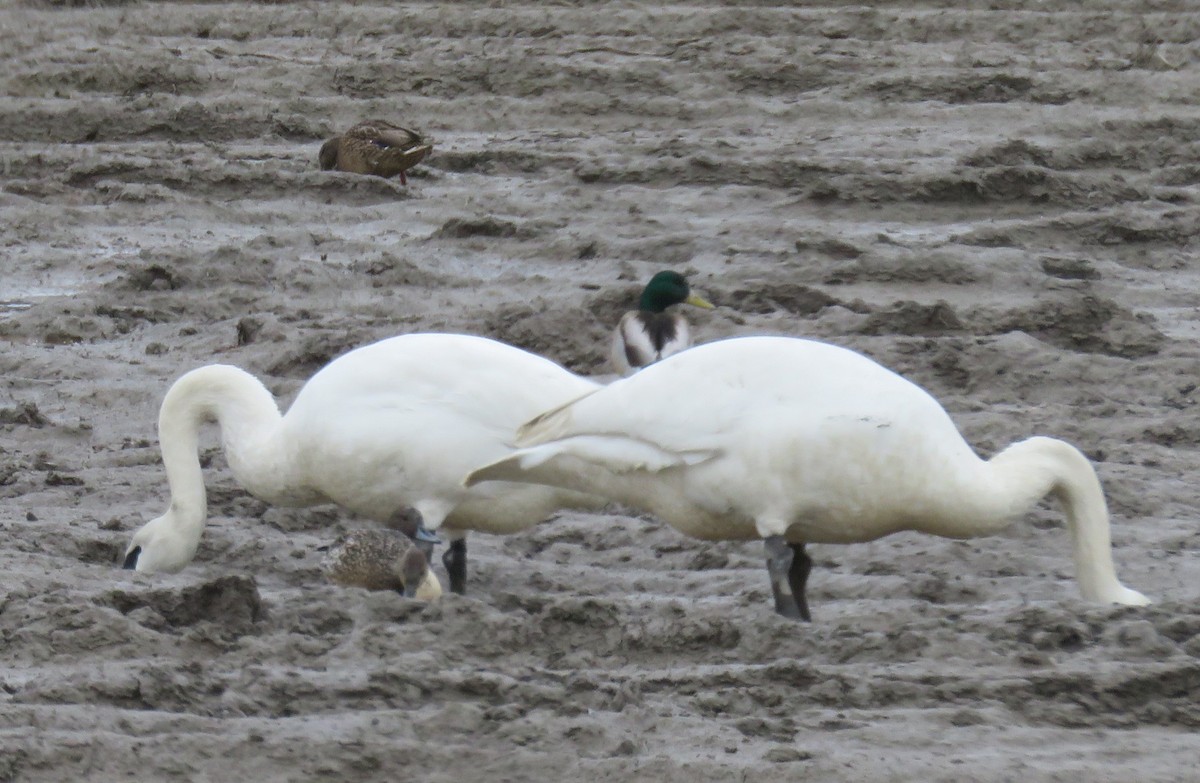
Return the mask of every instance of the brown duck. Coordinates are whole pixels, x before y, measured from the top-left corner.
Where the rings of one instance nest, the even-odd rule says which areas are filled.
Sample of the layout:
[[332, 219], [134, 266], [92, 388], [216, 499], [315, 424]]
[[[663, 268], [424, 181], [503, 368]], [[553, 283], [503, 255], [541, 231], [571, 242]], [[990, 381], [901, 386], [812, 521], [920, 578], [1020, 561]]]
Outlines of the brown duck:
[[407, 184], [406, 171], [420, 162], [432, 151], [432, 145], [416, 132], [382, 120], [368, 120], [354, 125], [343, 134], [332, 138], [325, 142], [319, 153], [319, 163], [323, 170], [335, 170], [386, 177], [399, 175], [402, 184]]
[[389, 530], [373, 529], [362, 529], [348, 532], [327, 549], [321, 566], [330, 582], [346, 587], [357, 587], [369, 590], [396, 590], [406, 596], [428, 601], [438, 598], [442, 593], [441, 585], [429, 567], [426, 554], [419, 545], [400, 533]]

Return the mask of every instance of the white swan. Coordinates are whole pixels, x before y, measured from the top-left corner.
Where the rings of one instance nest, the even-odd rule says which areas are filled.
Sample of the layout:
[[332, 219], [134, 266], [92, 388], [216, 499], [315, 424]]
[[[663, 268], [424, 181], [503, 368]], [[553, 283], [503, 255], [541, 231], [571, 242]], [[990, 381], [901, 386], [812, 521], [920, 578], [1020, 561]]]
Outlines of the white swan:
[[687, 319], [680, 313], [667, 311], [673, 304], [688, 304], [710, 310], [714, 306], [705, 299], [691, 292], [686, 280], [680, 273], [665, 271], [654, 275], [642, 291], [638, 310], [625, 312], [614, 331], [610, 349], [610, 360], [618, 374], [626, 376], [639, 369], [690, 347], [691, 337]]
[[513, 429], [535, 414], [599, 388], [548, 360], [492, 340], [461, 335], [415, 334], [391, 338], [355, 350], [329, 363], [303, 387], [286, 415], [281, 416], [274, 397], [251, 374], [227, 365], [208, 365], [185, 374], [168, 390], [159, 414], [159, 438], [171, 493], [169, 510], [137, 530], [128, 547], [124, 567], [145, 571], [178, 571], [194, 558], [206, 518], [206, 494], [197, 452], [199, 427], [212, 418], [220, 425], [226, 458], [238, 482], [253, 495], [273, 504], [296, 506], [335, 503], [365, 517], [385, 523], [405, 507], [414, 507], [430, 529], [445, 527], [451, 543], [444, 557], [453, 590], [463, 592], [466, 566], [465, 532], [469, 530], [509, 533], [529, 527], [564, 506], [596, 506], [600, 500], [545, 487], [497, 482], [468, 491], [460, 480], [469, 471], [506, 454]]
[[1039, 436], [1014, 444], [987, 462], [977, 457], [938, 402], [922, 389], [858, 353], [815, 341], [778, 337], [750, 337], [720, 341], [693, 348], [532, 420], [519, 433], [520, 450], [468, 475], [466, 485], [496, 479], [529, 481], [600, 494], [655, 513], [681, 531], [706, 540], [765, 538], [777, 611], [809, 620], [803, 591], [810, 566], [803, 544], [866, 542], [905, 529], [958, 539], [995, 533], [1051, 492], [1065, 504], [1081, 593], [1090, 601], [1140, 605], [1149, 600], [1118, 582], [1112, 560], [1108, 512], [1099, 482], [1086, 457], [1065, 442]]

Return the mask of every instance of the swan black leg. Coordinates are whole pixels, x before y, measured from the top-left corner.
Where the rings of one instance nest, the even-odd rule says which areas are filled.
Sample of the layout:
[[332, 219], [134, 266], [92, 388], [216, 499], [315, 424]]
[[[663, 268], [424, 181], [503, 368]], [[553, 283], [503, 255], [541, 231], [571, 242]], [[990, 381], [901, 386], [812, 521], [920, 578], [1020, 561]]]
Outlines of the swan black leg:
[[451, 541], [443, 555], [442, 560], [448, 574], [451, 592], [459, 594], [465, 594], [465, 587], [467, 567], [466, 544], [465, 537]]
[[[776, 613], [792, 619], [801, 620], [808, 620], [807, 606], [802, 610], [794, 595], [793, 586], [793, 565], [796, 559], [796, 552], [781, 535], [765, 538], [768, 571], [774, 596]], [[808, 567], [801, 567], [805, 579], [811, 562]], [[803, 559], [808, 560], [806, 553]]]
[[789, 584], [800, 614], [800, 619], [811, 623], [811, 616], [806, 597], [806, 584], [812, 568], [812, 561], [806, 551], [804, 544], [788, 544], [793, 553], [793, 561], [788, 573]]

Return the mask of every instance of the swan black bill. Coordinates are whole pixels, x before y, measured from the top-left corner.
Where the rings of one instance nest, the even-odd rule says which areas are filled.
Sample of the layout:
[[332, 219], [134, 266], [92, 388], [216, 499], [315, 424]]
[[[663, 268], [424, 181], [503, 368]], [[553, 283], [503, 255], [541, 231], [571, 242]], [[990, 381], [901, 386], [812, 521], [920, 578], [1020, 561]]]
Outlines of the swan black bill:
[[125, 570], [136, 570], [139, 557], [142, 551], [140, 546], [135, 547], [126, 554], [122, 568]]
[[411, 538], [416, 548], [424, 554], [426, 561], [432, 561], [434, 547], [443, 543], [442, 539], [419, 523]]
[[443, 543], [442, 539], [435, 533], [427, 529], [422, 523], [418, 523], [415, 534], [412, 537], [415, 542], [430, 543], [438, 546]]

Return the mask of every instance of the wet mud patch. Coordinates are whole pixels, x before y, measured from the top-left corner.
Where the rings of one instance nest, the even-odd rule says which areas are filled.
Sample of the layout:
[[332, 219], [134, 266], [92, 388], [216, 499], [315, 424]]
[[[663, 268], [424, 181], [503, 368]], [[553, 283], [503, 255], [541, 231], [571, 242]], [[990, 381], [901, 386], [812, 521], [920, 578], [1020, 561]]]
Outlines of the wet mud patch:
[[827, 307], [842, 304], [839, 300], [818, 289], [803, 285], [783, 282], [772, 283], [764, 282], [762, 284], [746, 288], [740, 288], [721, 293], [719, 297], [719, 304], [728, 306], [740, 313], [765, 314], [780, 311], [803, 317], [815, 315]]
[[948, 302], [939, 301], [931, 305], [926, 305], [912, 301], [900, 301], [884, 309], [873, 312], [859, 330], [862, 334], [877, 335], [936, 336], [961, 332], [966, 328], [954, 309]]
[[1169, 209], [1162, 211], [1142, 211], [1122, 213], [1110, 213], [1097, 216], [1085, 215], [1065, 217], [1058, 221], [1059, 227], [1068, 232], [1081, 243], [1106, 246], [1125, 245], [1182, 245], [1188, 242], [1200, 232], [1200, 210], [1190, 210]]
[[482, 330], [483, 335], [547, 357], [576, 373], [598, 373], [607, 372], [609, 329], [592, 318], [586, 318], [587, 312], [583, 307], [566, 308], [544, 305], [511, 304], [500, 307], [485, 318]]
[[42, 428], [52, 423], [40, 412], [37, 405], [31, 402], [23, 402], [13, 406], [0, 408], [0, 426], [7, 425], [12, 425], [36, 428]]
[[1148, 671], [1099, 674], [1091, 672], [1057, 673], [1031, 677], [1028, 682], [1017, 685], [1004, 699], [1007, 706], [1031, 721], [1071, 728], [1097, 727], [1132, 728], [1139, 725], [1177, 726], [1194, 728], [1200, 725], [1200, 709], [1195, 705], [1200, 687], [1200, 664], [1193, 661], [1161, 664]]
[[156, 664], [112, 667], [100, 677], [84, 672], [71, 673], [56, 682], [32, 683], [14, 694], [12, 701], [17, 704], [39, 704], [62, 705], [85, 701], [98, 707], [115, 707], [128, 710], [212, 714], [206, 702], [219, 699], [224, 687], [219, 680], [205, 673], [199, 662], [178, 667]]
[[1013, 310], [995, 317], [991, 325], [992, 332], [1023, 331], [1055, 346], [1069, 350], [1103, 354], [1130, 359], [1143, 358], [1158, 353], [1166, 341], [1165, 335], [1156, 327], [1154, 318], [1148, 314], [1138, 314], [1106, 298], [1085, 294], [1077, 296], [1042, 301], [1029, 307]]
[[[119, 95], [128, 98], [143, 94], [196, 95], [213, 87], [220, 89], [221, 85], [215, 85], [199, 63], [187, 62], [164, 51], [153, 62], [139, 54], [129, 57], [129, 53], [118, 52], [100, 66], [93, 56], [73, 62], [60, 61], [53, 64], [20, 62], [10, 63], [13, 69], [8, 80], [8, 88], [13, 94], [22, 96], [51, 95], [62, 97], [76, 92]], [[122, 54], [129, 59], [122, 63]]]
[[436, 271], [416, 261], [385, 251], [376, 258], [355, 260], [349, 265], [352, 271], [370, 278], [371, 286], [377, 288], [431, 288], [461, 285], [463, 280], [456, 276]]
[[1041, 269], [1049, 276], [1067, 280], [1096, 280], [1101, 279], [1102, 275], [1088, 259], [1078, 258], [1044, 257], [1040, 261]]
[[866, 86], [868, 91], [883, 100], [894, 101], [940, 101], [952, 104], [1001, 103], [1023, 101], [1039, 104], [1060, 105], [1086, 96], [1083, 92], [1066, 90], [1043, 79], [1025, 75], [1001, 72], [964, 75], [929, 76], [919, 81], [906, 77], [878, 80]]
[[114, 590], [97, 599], [97, 603], [114, 608], [152, 629], [178, 633], [185, 629], [202, 624], [210, 626], [218, 636], [230, 640], [259, 631], [259, 622], [266, 618], [266, 610], [254, 577], [233, 575], [222, 577], [198, 585], [183, 588], [140, 591]]
[[[0, 40], [11, 67], [0, 76], [0, 197], [6, 216], [0, 294], [0, 408], [15, 411], [0, 427], [0, 627], [1, 779], [215, 779], [234, 766], [246, 777], [362, 780], [409, 768], [436, 778], [663, 781], [935, 780], [960, 767], [979, 778], [1190, 779], [1200, 740], [1195, 728], [1197, 540], [1194, 357], [1198, 164], [1192, 90], [1195, 20], [1167, 9], [1138, 15], [1114, 0], [1084, 9], [1060, 1], [971, 8], [624, 5], [601, 14], [582, 4], [362, 6], [277, 2], [237, 6], [30, 2], [0, 7], [0, 24], [27, 32]], [[847, 547], [814, 545], [813, 624], [798, 626], [773, 616], [760, 543], [692, 541], [655, 520], [620, 508], [572, 513], [512, 537], [471, 536], [469, 594], [427, 604], [325, 584], [318, 548], [351, 522], [333, 509], [273, 510], [235, 486], [210, 427], [200, 437], [211, 515], [197, 559], [178, 575], [154, 577], [115, 569], [134, 528], [161, 510], [165, 488], [154, 428], [162, 391], [185, 370], [219, 361], [247, 366], [285, 400], [324, 364], [352, 347], [407, 331], [492, 332], [582, 369], [605, 370], [611, 330], [658, 268], [677, 268], [718, 311], [684, 310], [698, 342], [750, 333], [809, 335], [862, 350], [934, 392], [982, 456], [1034, 433], [1067, 438], [1093, 459], [1106, 489], [1120, 579], [1159, 601], [1141, 609], [1097, 608], [1078, 599], [1062, 512], [1051, 504], [984, 541], [955, 543], [907, 534]], [[379, 116], [419, 128], [437, 148], [409, 183], [317, 170], [319, 144], [351, 120]], [[216, 588], [225, 573], [255, 580]]]
[[828, 285], [850, 285], [858, 283], [934, 283], [952, 285], [963, 285], [987, 281], [988, 275], [987, 270], [963, 260], [961, 256], [942, 251], [932, 251], [926, 250], [918, 253], [902, 252], [871, 254], [836, 266], [824, 273], [823, 282]]
[[536, 238], [540, 232], [530, 226], [488, 216], [471, 218], [452, 218], [441, 225], [433, 234], [433, 239], [465, 239], [477, 237], [527, 240]]
[[298, 340], [300, 346], [293, 348], [289, 348], [276, 352], [277, 359], [266, 368], [267, 374], [274, 376], [302, 379], [306, 380], [335, 358], [371, 341], [360, 332], [351, 333], [345, 332], [320, 331], [315, 334], [307, 334]]

